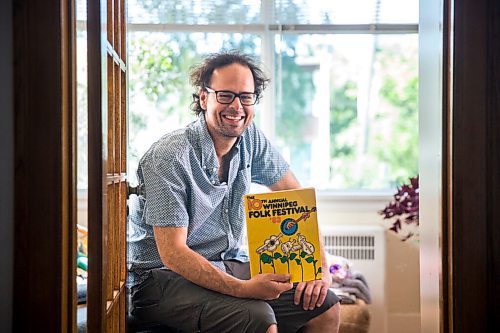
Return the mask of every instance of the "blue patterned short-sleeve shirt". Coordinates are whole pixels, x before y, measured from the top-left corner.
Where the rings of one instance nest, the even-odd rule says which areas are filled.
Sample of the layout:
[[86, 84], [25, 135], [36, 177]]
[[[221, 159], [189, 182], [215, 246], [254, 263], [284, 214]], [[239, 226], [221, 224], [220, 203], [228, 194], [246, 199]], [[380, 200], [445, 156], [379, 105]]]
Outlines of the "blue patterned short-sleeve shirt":
[[251, 181], [268, 187], [281, 179], [288, 169], [288, 165], [259, 129], [253, 123], [247, 128], [231, 150], [227, 182], [220, 182], [218, 175], [219, 164], [211, 137], [208, 132], [204, 117], [203, 115], [183, 129], [167, 134], [151, 146], [139, 163], [137, 174], [142, 195], [129, 198], [128, 251], [129, 286], [140, 283], [151, 269], [164, 267], [159, 255], [153, 233], [153, 226], [180, 227], [187, 227], [187, 245], [220, 269], [224, 270], [223, 260], [235, 259], [244, 262], [248, 261], [247, 253], [241, 249], [245, 231], [243, 195], [248, 193]]

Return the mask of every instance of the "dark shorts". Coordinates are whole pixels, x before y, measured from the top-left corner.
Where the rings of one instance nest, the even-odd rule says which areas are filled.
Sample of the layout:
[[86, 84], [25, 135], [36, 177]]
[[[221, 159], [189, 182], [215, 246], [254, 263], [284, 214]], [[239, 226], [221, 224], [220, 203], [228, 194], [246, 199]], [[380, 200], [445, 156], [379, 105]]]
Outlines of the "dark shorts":
[[[196, 332], [266, 332], [270, 325], [277, 324], [280, 332], [296, 332], [310, 320], [321, 314], [337, 303], [339, 298], [330, 290], [323, 305], [312, 310], [303, 310], [302, 305], [295, 305], [293, 301], [295, 288], [285, 292], [277, 300], [265, 301], [233, 297], [209, 290], [192, 283], [172, 271], [161, 269], [152, 270], [147, 280], [132, 289], [132, 297], [133, 315], [145, 320], [157, 322], [180, 329], [185, 333]], [[249, 279], [249, 268], [248, 264], [233, 262], [226, 262], [227, 273], [242, 279]]]

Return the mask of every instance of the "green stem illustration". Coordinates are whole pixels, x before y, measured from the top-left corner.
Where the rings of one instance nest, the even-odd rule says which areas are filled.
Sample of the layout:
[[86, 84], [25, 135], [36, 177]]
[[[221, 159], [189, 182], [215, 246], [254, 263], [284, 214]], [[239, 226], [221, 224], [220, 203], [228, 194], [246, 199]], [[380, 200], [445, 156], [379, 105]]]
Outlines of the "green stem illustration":
[[299, 258], [301, 270], [301, 280], [304, 281], [304, 272], [302, 262], [301, 258], [300, 260]]
[[304, 273], [303, 269], [302, 260], [301, 258], [303, 257], [305, 253], [303, 252], [301, 253], [299, 249], [297, 257], [297, 259], [295, 259], [296, 264], [300, 266], [301, 270], [301, 281], [304, 281]]

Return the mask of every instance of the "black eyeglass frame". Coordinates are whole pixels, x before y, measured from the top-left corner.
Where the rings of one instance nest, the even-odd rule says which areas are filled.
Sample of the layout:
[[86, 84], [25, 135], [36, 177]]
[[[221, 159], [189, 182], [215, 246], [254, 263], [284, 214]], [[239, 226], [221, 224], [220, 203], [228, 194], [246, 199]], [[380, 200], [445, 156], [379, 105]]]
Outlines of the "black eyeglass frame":
[[[227, 90], [214, 90], [209, 87], [205, 87], [205, 90], [209, 93], [215, 93], [217, 102], [221, 104], [229, 104], [233, 103], [234, 100], [237, 96], [240, 100], [241, 105], [247, 106], [251, 106], [256, 104], [257, 103], [259, 99], [259, 94], [247, 92], [237, 93]], [[219, 99], [219, 93], [225, 93], [232, 94], [233, 96], [230, 102], [221, 102]], [[243, 101], [241, 98], [242, 95], [250, 95], [254, 96], [253, 103], [249, 104]]]

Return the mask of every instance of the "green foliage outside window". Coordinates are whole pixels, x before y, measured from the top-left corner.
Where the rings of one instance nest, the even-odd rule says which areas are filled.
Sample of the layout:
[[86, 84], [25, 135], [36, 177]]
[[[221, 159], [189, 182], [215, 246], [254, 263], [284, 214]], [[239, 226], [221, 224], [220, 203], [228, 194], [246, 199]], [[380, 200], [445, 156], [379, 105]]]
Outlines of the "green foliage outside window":
[[[330, 154], [332, 162], [330, 173], [333, 177], [337, 177], [336, 183], [338, 188], [366, 189], [379, 189], [393, 187], [412, 176], [418, 174], [418, 80], [416, 66], [416, 53], [404, 53], [397, 49], [401, 46], [396, 43], [375, 50], [374, 57], [374, 71], [378, 71], [381, 82], [377, 93], [379, 101], [370, 116], [370, 127], [366, 129], [367, 144], [359, 143], [356, 130], [359, 123], [357, 106], [359, 93], [356, 83], [351, 80], [346, 80], [338, 84], [332, 83], [330, 114]], [[354, 175], [354, 168], [362, 168], [361, 175]], [[361, 163], [359, 157], [363, 153], [367, 158]]]
[[418, 174], [418, 81], [417, 77], [412, 77], [409, 81], [404, 84], [403, 90], [399, 92], [393, 79], [391, 78], [387, 79], [381, 91], [381, 95], [393, 106], [397, 108], [401, 114], [397, 119], [393, 126], [393, 131], [390, 139], [387, 145], [377, 145], [377, 142], [374, 143], [376, 153], [380, 158], [380, 160], [385, 162], [389, 165], [394, 181], [394, 185], [402, 183], [407, 179]]
[[333, 89], [331, 96], [330, 121], [330, 156], [337, 158], [342, 158], [354, 155], [354, 145], [346, 142], [340, 142], [338, 139], [338, 135], [351, 126], [355, 122], [357, 115], [357, 106], [356, 83], [351, 81], [347, 81], [338, 89]]

